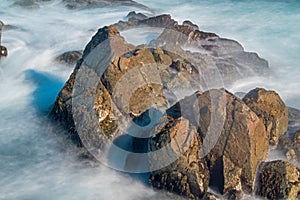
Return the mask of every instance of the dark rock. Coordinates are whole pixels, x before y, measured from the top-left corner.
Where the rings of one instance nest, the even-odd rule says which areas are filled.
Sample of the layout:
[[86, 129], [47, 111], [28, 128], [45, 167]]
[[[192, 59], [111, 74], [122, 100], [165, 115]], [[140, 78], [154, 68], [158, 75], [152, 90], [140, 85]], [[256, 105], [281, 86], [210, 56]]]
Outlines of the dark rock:
[[229, 192], [228, 190], [224, 196], [225, 199], [230, 200], [239, 200], [243, 199], [243, 193], [241, 191], [233, 190], [229, 190]]
[[14, 1], [13, 5], [16, 6], [18, 6], [29, 9], [35, 9], [40, 8], [40, 3], [43, 2], [49, 2], [53, 0], [17, 0], [15, 1]]
[[272, 91], [268, 91], [260, 88], [256, 88], [248, 93], [243, 99], [243, 100], [263, 121], [268, 134], [270, 134], [270, 145], [277, 146], [280, 137], [285, 134], [288, 128], [288, 110], [284, 103], [280, 97], [276, 92]]
[[141, 13], [136, 13], [135, 11], [131, 11], [133, 12], [130, 12], [127, 16], [128, 21], [139, 21], [144, 20], [149, 18], [145, 15]]
[[1, 45], [2, 29], [3, 31], [4, 24], [1, 20], [0, 23], [0, 60], [2, 56], [3, 57], [6, 57], [8, 53], [7, 52], [7, 48]]
[[1, 57], [5, 57], [9, 54], [7, 52], [7, 48], [3, 46], [0, 45], [0, 59]]
[[194, 29], [192, 30], [199, 30], [199, 29], [198, 25], [195, 24], [188, 20], [185, 20], [182, 25], [184, 26], [188, 26], [192, 28]]
[[57, 57], [56, 58], [56, 59], [59, 63], [64, 64], [71, 66], [74, 66], [77, 62], [82, 56], [83, 55], [83, 51], [68, 51], [70, 52], [66, 52], [62, 54]]
[[131, 0], [62, 0], [66, 7], [70, 9], [79, 9], [94, 8], [112, 6], [122, 6], [135, 7], [141, 9], [147, 10], [148, 11], [152, 11], [150, 8], [144, 5]]
[[262, 163], [258, 175], [256, 194], [265, 198], [274, 200], [277, 199], [297, 199], [298, 195], [300, 191], [300, 169], [293, 165], [287, 162], [283, 161], [274, 161], [270, 162]]
[[216, 195], [209, 192], [208, 192], [204, 195], [203, 200], [220, 200], [220, 198]]

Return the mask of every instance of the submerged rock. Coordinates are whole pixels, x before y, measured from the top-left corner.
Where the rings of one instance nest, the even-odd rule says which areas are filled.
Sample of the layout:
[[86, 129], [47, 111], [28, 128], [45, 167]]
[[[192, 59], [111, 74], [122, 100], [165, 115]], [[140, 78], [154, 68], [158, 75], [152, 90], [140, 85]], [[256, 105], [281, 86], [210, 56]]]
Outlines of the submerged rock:
[[71, 66], [74, 66], [81, 57], [82, 57], [83, 53], [82, 51], [70, 51], [66, 52], [56, 57], [56, 61], [60, 62], [59, 63]]
[[300, 160], [300, 130], [299, 130], [295, 132], [288, 135], [290, 136], [282, 136], [279, 141], [278, 149], [282, 151], [285, 155], [288, 161], [295, 163], [299, 162]]
[[273, 200], [278, 199], [298, 199], [300, 190], [300, 169], [293, 165], [287, 162], [283, 161], [275, 161], [271, 162], [267, 162], [261, 164], [259, 173], [258, 174], [257, 187], [256, 194], [265, 198]]
[[43, 2], [49, 2], [53, 0], [15, 0], [13, 4], [14, 6], [18, 6], [29, 9], [35, 9], [40, 8], [40, 3]]
[[268, 91], [264, 89], [260, 88], [256, 88], [248, 93], [243, 99], [244, 102], [263, 120], [267, 131], [270, 136], [270, 145], [277, 146], [280, 137], [285, 134], [288, 128], [288, 110], [284, 103], [278, 94], [274, 91]]

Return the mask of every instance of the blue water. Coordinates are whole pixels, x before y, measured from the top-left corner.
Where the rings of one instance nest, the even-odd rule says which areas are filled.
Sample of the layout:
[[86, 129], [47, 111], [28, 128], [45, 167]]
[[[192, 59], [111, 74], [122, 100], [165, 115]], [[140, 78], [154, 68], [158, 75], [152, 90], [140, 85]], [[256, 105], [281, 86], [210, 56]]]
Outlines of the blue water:
[[[46, 115], [58, 92], [71, 73], [72, 69], [58, 64], [54, 61], [54, 57], [65, 51], [82, 49], [99, 27], [113, 23], [125, 17], [130, 10], [142, 11], [137, 9], [126, 7], [104, 8], [68, 11], [57, 0], [42, 4], [40, 9], [30, 10], [12, 6], [10, 0], [1, 0], [0, 9], [0, 18], [4, 23], [16, 26], [18, 28], [3, 32], [2, 42], [9, 50], [9, 57], [0, 62], [0, 199], [134, 199], [155, 198], [157, 193], [131, 177], [122, 175], [101, 166], [96, 166], [92, 168], [87, 164], [78, 162], [73, 149], [65, 145], [63, 140], [54, 134], [59, 134], [63, 131], [48, 123]], [[188, 19], [199, 25], [201, 30], [214, 32], [223, 37], [234, 39], [240, 42], [246, 50], [256, 52], [262, 57], [268, 60], [272, 71], [271, 77], [250, 77], [236, 83], [229, 89], [233, 92], [242, 91], [246, 92], [258, 86], [278, 91], [287, 104], [300, 109], [300, 55], [300, 1], [239, 1], [229, 0], [221, 1], [213, 0], [189, 1], [177, 0], [173, 1], [141, 0], [139, 2], [153, 8], [157, 14], [162, 13], [169, 13], [180, 22]], [[130, 40], [136, 40], [129, 33]]]

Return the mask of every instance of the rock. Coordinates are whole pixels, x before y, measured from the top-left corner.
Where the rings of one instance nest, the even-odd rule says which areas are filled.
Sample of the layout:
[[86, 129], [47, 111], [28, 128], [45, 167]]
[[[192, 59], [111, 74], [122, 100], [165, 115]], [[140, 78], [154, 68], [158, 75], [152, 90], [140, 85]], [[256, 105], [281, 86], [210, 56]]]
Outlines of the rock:
[[157, 155], [159, 157], [153, 157], [150, 164], [153, 168], [158, 168], [159, 164], [156, 162], [168, 162], [168, 158], [174, 153], [180, 158], [167, 167], [152, 172], [149, 179], [152, 186], [160, 189], [164, 189], [192, 199], [202, 199], [208, 188], [209, 180], [209, 173], [207, 165], [204, 159], [201, 159], [201, 152], [202, 147], [200, 139], [196, 129], [191, 127], [189, 121], [183, 118], [179, 118], [170, 120], [161, 131], [150, 140], [149, 147], [149, 151], [156, 151], [162, 148], [167, 144], [174, 140], [171, 145], [172, 150], [163, 152]]
[[274, 200], [277, 199], [298, 199], [299, 197], [298, 195], [300, 191], [300, 169], [293, 165], [287, 162], [283, 161], [273, 161], [271, 162], [262, 163], [258, 175], [256, 194], [265, 198]]
[[[198, 189], [196, 193], [188, 189], [184, 190], [188, 193], [184, 193], [178, 188], [189, 188], [189, 184], [196, 178], [203, 177], [208, 177], [208, 175], [200, 176], [207, 173], [204, 160], [210, 172], [210, 186], [218, 187], [223, 194], [229, 191], [237, 191], [235, 194], [237, 198], [241, 195], [239, 191], [252, 192], [254, 188], [254, 181], [258, 164], [267, 157], [268, 149], [268, 136], [263, 123], [249, 107], [243, 102], [225, 90], [211, 90], [203, 93], [199, 92], [179, 102], [167, 110], [167, 115], [159, 121], [167, 121], [162, 127], [161, 131], [149, 140], [149, 152], [155, 152], [170, 144], [170, 149], [164, 153], [156, 157], [150, 157], [150, 165], [159, 166], [160, 161], [163, 164], [173, 157], [179, 156], [178, 161], [166, 168], [152, 172], [150, 179], [153, 186], [177, 192], [192, 198], [198, 198], [203, 196], [206, 190]], [[185, 182], [182, 183], [181, 176], [174, 176], [174, 171], [184, 174], [190, 174]], [[197, 183], [206, 183], [203, 178], [197, 181]], [[172, 182], [166, 182], [165, 179], [172, 180]], [[215, 105], [211, 105], [213, 100]], [[197, 173], [192, 173], [195, 169]], [[194, 165], [191, 163], [199, 163]]]
[[119, 22], [114, 24], [114, 25], [119, 31], [123, 31], [134, 28], [148, 27], [165, 28], [171, 28], [178, 24], [178, 22], [172, 19], [171, 16], [166, 14], [152, 17], [149, 17], [149, 18], [141, 14], [135, 14], [131, 12], [127, 15], [132, 17], [128, 18], [128, 22], [120, 21]]
[[7, 50], [7, 48], [3, 46], [0, 45], [0, 60], [2, 56], [3, 57], [6, 57], [8, 55]]
[[70, 9], [79, 9], [94, 8], [112, 6], [124, 6], [135, 7], [141, 9], [142, 9], [153, 12], [152, 11], [149, 7], [131, 0], [62, 0], [66, 7]]
[[[86, 111], [87, 108], [82, 105], [75, 100], [82, 98], [82, 101], [86, 101], [86, 103], [90, 103], [90, 101], [95, 101], [92, 115], [96, 111], [96, 116], [100, 119], [94, 119], [100, 124], [93, 124], [94, 128], [99, 125], [104, 130], [106, 134], [112, 134], [116, 132], [115, 124], [115, 120], [112, 119], [112, 113], [110, 113], [111, 107], [111, 97], [101, 81], [99, 81], [101, 77], [101, 67], [107, 66], [110, 62], [111, 57], [121, 55], [125, 52], [130, 51], [133, 47], [125, 42], [124, 38], [120, 36], [118, 31], [112, 26], [99, 29], [97, 33], [87, 45], [84, 51], [83, 57], [78, 62], [73, 72], [65, 85], [60, 92], [53, 107], [51, 114], [55, 120], [61, 122], [69, 131], [71, 139], [78, 145], [81, 146], [82, 142], [75, 127], [74, 112], [80, 113]], [[82, 92], [79, 92], [77, 97], [77, 91], [84, 91], [89, 84], [95, 84], [97, 87], [91, 88], [93, 95]], [[81, 118], [85, 116], [78, 116], [82, 122], [80, 128], [86, 130], [85, 126], [91, 122], [85, 121]], [[95, 133], [96, 137], [101, 137], [102, 133]], [[98, 71], [93, 71], [93, 69], [97, 69]], [[76, 92], [74, 94], [75, 88], [76, 86]], [[80, 85], [76, 85], [77, 82]], [[86, 128], [92, 128], [91, 126]], [[73, 106], [75, 103], [76, 107]]]
[[260, 88], [256, 88], [248, 93], [243, 99], [244, 102], [256, 113], [258, 117], [262, 119], [265, 125], [266, 130], [270, 136], [270, 145], [277, 146], [280, 137], [287, 131], [288, 127], [288, 110], [284, 103], [280, 97], [276, 92], [272, 91], [268, 91]]
[[184, 26], [188, 26], [192, 28], [194, 29], [192, 30], [199, 30], [199, 29], [198, 25], [195, 24], [188, 20], [185, 20], [182, 25]]
[[[159, 109], [166, 108], [177, 99], [182, 97], [180, 93], [174, 96], [167, 94], [167, 92], [189, 90], [195, 90], [191, 85], [199, 86], [192, 83], [197, 80], [199, 73], [192, 64], [188, 63], [185, 59], [161, 49], [153, 49], [141, 46], [135, 49], [122, 38], [117, 30], [113, 26], [101, 28], [87, 46], [84, 51], [82, 58], [78, 62], [73, 73], [59, 94], [52, 111], [52, 114], [56, 120], [65, 124], [75, 137], [77, 134], [73, 118], [76, 109], [78, 113], [91, 112], [96, 112], [98, 125], [92, 126], [95, 128], [99, 125], [101, 129], [113, 140], [122, 132], [117, 128], [123, 126], [135, 116], [138, 116], [152, 107]], [[74, 96], [81, 101], [84, 101], [91, 104], [93, 109], [88, 111], [86, 107], [81, 108], [79, 105], [74, 108]], [[91, 94], [83, 94], [90, 85], [98, 85], [98, 87], [91, 88]], [[95, 79], [90, 78], [94, 72]], [[116, 119], [120, 125], [116, 126]], [[77, 84], [74, 90], [74, 85], [77, 80]], [[102, 135], [101, 131], [95, 134]], [[85, 129], [83, 124], [81, 129]], [[83, 123], [83, 119], [79, 121]], [[74, 92], [79, 92], [78, 95]], [[126, 123], [122, 125], [119, 123]]]
[[[95, 8], [113, 6], [124, 6], [133, 7], [141, 9], [152, 12], [152, 10], [148, 7], [140, 3], [130, 0], [61, 0], [62, 3], [69, 9], [84, 9]], [[44, 2], [49, 2], [54, 0], [15, 0], [13, 4], [14, 6], [18, 6], [29, 9], [36, 9], [40, 8], [40, 4]]]
[[3, 31], [4, 24], [1, 20], [0, 23], [0, 60], [2, 56], [3, 57], [6, 57], [8, 53], [7, 52], [7, 48], [1, 45], [2, 29]]
[[225, 195], [224, 196], [225, 199], [230, 200], [239, 200], [243, 199], [243, 193], [241, 191], [233, 190], [235, 189], [227, 191]]
[[145, 15], [141, 13], [137, 13], [134, 11], [131, 12], [126, 16], [129, 22], [130, 21], [139, 21], [144, 20], [149, 18]]
[[[113, 25], [120, 31], [137, 28], [148, 27], [165, 28], [161, 35], [158, 38], [151, 41], [149, 46], [153, 48], [161, 48], [184, 56], [195, 65], [201, 65], [199, 71], [205, 71], [207, 81], [210, 87], [206, 88], [218, 88], [231, 85], [233, 82], [250, 75], [258, 75], [267, 74], [269, 68], [267, 61], [261, 58], [255, 53], [245, 52], [243, 46], [236, 41], [219, 37], [218, 35], [214, 33], [204, 32], [197, 29], [194, 24], [189, 21], [185, 21], [183, 25], [179, 25], [177, 21], [173, 20], [170, 15], [163, 15], [147, 18], [143, 14], [141, 19], [133, 18], [138, 14], [130, 13], [133, 17], [126, 22], [125, 21], [121, 21]], [[192, 49], [192, 52], [184, 51]]]
[[59, 63], [71, 66], [74, 66], [81, 57], [82, 57], [83, 53], [82, 51], [70, 51], [66, 52], [62, 54], [57, 57], [56, 56], [56, 61], [60, 62]]
[[[210, 150], [212, 143], [211, 138], [216, 137], [216, 135], [210, 135], [206, 138], [207, 135], [210, 130], [214, 130], [218, 127], [217, 122], [224, 122], [217, 142], [213, 148], [207, 154], [208, 165], [210, 169], [211, 179], [210, 181], [212, 186], [217, 186], [223, 194], [231, 190], [241, 191], [242, 190], [247, 193], [251, 193], [254, 188], [254, 181], [256, 174], [256, 169], [259, 163], [267, 157], [268, 151], [268, 136], [260, 119], [239, 99], [227, 91], [221, 90], [212, 90], [202, 94], [198, 98], [198, 104], [200, 113], [199, 120], [199, 130], [202, 140], [208, 140], [206, 148]], [[189, 108], [185, 108], [186, 103], [184, 101], [180, 104], [183, 110], [187, 110]], [[211, 121], [211, 116], [214, 112], [216, 120]], [[210, 103], [213, 101], [217, 101], [215, 107]], [[213, 123], [215, 127], [209, 126]], [[220, 107], [222, 109], [213, 110]]]
[[16, 0], [13, 4], [14, 6], [18, 6], [29, 9], [35, 9], [40, 8], [40, 3], [43, 2], [48, 2], [53, 0], [25, 0], [27, 1], [23, 0]]
[[220, 198], [214, 194], [213, 194], [209, 192], [208, 192], [204, 195], [203, 200], [220, 200]]

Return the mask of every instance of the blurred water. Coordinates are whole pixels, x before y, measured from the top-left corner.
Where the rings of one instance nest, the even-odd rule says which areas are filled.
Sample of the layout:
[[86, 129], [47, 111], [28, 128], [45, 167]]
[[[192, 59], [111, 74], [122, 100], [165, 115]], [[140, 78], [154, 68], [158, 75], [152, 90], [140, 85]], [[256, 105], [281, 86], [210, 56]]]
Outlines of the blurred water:
[[[16, 29], [8, 30], [3, 33], [2, 42], [9, 50], [9, 56], [0, 62], [0, 195], [0, 199], [129, 199], [146, 199], [157, 198], [156, 192], [147, 187], [128, 176], [122, 175], [100, 166], [92, 168], [77, 161], [71, 150], [63, 145], [55, 135], [60, 132], [48, 122], [46, 115], [58, 92], [70, 75], [72, 69], [55, 63], [54, 58], [61, 53], [70, 50], [82, 50], [85, 45], [96, 31], [100, 27], [111, 24], [125, 17], [132, 8], [127, 7], [103, 8], [84, 10], [67, 10], [57, 0], [42, 4], [40, 9], [30, 10], [12, 6], [10, 0], [2, 0], [0, 6], [0, 19], [6, 24], [15, 25]], [[201, 30], [215, 32], [221, 36], [238, 40], [247, 50], [256, 52], [262, 57], [268, 60], [274, 74], [270, 77], [252, 77], [240, 81], [230, 88], [231, 92], [240, 91], [247, 91], [258, 86], [274, 89], [279, 92], [288, 105], [300, 108], [300, 80], [299, 54], [300, 50], [300, 1], [239, 1], [229, 0], [221, 1], [213, 0], [189, 1], [179, 0], [173, 1], [141, 0], [140, 2], [152, 8], [158, 13], [171, 13], [176, 20], [182, 21], [188, 19], [198, 24]], [[158, 30], [148, 31], [148, 36], [144, 34], [134, 37], [132, 32], [127, 32], [127, 37], [130, 41], [141, 40], [149, 41], [157, 34]]]

